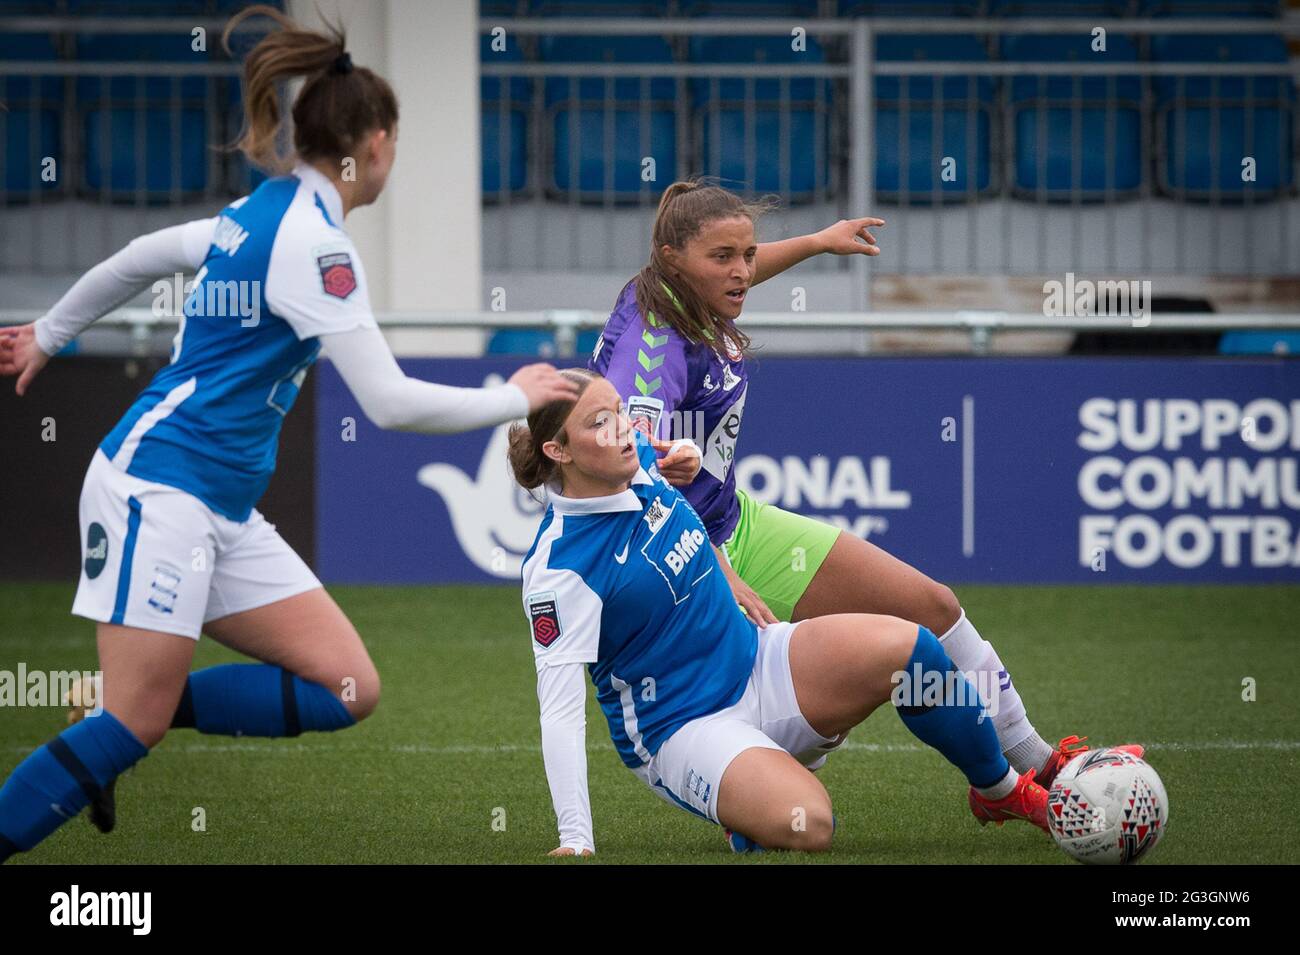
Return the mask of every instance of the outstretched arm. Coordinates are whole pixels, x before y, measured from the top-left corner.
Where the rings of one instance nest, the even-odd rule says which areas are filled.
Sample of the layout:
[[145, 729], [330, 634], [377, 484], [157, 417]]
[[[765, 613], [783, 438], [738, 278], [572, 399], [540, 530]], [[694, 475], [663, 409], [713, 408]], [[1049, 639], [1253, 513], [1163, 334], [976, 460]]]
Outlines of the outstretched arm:
[[758, 245], [755, 260], [755, 274], [751, 284], [755, 285], [772, 277], [817, 254], [857, 254], [878, 255], [880, 251], [875, 238], [868, 229], [886, 224], [883, 220], [874, 216], [840, 221], [819, 232]]
[[36, 344], [48, 355], [55, 354], [87, 326], [140, 293], [159, 277], [192, 272], [201, 265], [208, 251], [217, 219], [212, 217], [169, 227], [134, 239], [124, 248], [88, 271], [72, 287], [35, 325]]
[[125, 247], [84, 274], [42, 318], [28, 325], [0, 328], [0, 376], [18, 376], [16, 391], [20, 396], [47, 361], [93, 322], [137, 295], [158, 277], [195, 271], [202, 262], [210, 245], [216, 218], [193, 221], [170, 227], [136, 238]]
[[381, 428], [428, 433], [452, 433], [487, 427], [526, 416], [531, 409], [561, 397], [576, 398], [576, 387], [549, 365], [540, 363], [522, 367], [503, 385], [486, 388], [453, 387], [409, 377], [401, 370], [380, 330], [372, 325], [320, 336], [323, 352], [329, 357], [368, 418]]
[[538, 673], [538, 694], [541, 711], [541, 731], [544, 763], [559, 830], [559, 846], [551, 855], [589, 855], [594, 853], [594, 842], [587, 777], [585, 742], [585, 680], [582, 663], [563, 663], [541, 668]]

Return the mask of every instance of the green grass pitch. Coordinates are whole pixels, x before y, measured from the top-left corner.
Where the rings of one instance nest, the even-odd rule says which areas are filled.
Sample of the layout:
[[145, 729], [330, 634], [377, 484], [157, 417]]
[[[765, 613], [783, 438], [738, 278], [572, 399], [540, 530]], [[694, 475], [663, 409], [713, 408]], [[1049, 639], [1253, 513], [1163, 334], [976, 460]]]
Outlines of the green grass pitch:
[[[362, 633], [384, 679], [383, 700], [372, 719], [346, 731], [282, 741], [201, 736], [192, 730], [175, 731], [118, 785], [119, 828], [103, 837], [83, 818], [71, 821], [18, 863], [540, 863], [558, 841], [541, 759], [532, 655], [516, 588], [484, 586], [408, 588], [340, 587], [330, 589]], [[1300, 665], [1295, 638], [1300, 586], [1200, 587], [959, 587], [970, 617], [1000, 650], [1040, 731], [1051, 741], [1072, 733], [1091, 736], [1091, 744], [1143, 741], [1171, 796], [1170, 829], [1149, 863], [1300, 863], [1300, 830], [1292, 824], [1300, 804]], [[587, 746], [598, 861], [767, 864], [811, 861], [865, 863], [1067, 863], [1048, 838], [1024, 824], [982, 828], [969, 816], [962, 777], [936, 753], [921, 748], [890, 711], [877, 711], [821, 773], [840, 823], [831, 853], [816, 858], [789, 854], [731, 856], [718, 829], [656, 799], [618, 761], [599, 711], [589, 696]], [[0, 583], [0, 670], [95, 669], [92, 624], [70, 616], [71, 586]], [[60, 707], [0, 709], [0, 776], [64, 726]], [[239, 658], [205, 638], [196, 667]], [[206, 813], [206, 832], [194, 832], [190, 821], [197, 806]], [[1254, 678], [1256, 701], [1243, 701], [1244, 679]]]

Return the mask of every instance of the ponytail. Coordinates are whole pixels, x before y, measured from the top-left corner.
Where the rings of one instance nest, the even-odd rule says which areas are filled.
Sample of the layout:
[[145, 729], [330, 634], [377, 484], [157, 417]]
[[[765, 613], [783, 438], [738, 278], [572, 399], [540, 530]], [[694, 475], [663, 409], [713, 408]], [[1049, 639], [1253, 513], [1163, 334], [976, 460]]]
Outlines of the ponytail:
[[222, 42], [230, 53], [230, 37], [238, 24], [254, 16], [266, 16], [281, 27], [262, 38], [246, 56], [243, 76], [244, 124], [235, 146], [256, 166], [278, 173], [290, 166], [291, 158], [281, 153], [277, 142], [282, 124], [279, 82], [298, 76], [307, 78], [292, 107], [294, 148], [297, 157], [305, 161], [320, 159], [340, 160], [355, 153], [364, 136], [378, 129], [392, 132], [398, 119], [398, 103], [389, 83], [366, 67], [353, 67], [342, 26], [327, 24], [326, 33], [306, 29], [278, 10], [262, 4], [243, 9], [227, 23]]

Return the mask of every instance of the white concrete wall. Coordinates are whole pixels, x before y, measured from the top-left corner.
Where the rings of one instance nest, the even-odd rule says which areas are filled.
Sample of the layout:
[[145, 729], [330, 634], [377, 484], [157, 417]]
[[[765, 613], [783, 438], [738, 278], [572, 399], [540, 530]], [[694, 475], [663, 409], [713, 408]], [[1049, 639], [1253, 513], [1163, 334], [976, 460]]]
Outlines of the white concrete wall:
[[[392, 84], [400, 104], [398, 159], [384, 193], [373, 206], [353, 212], [346, 225], [365, 263], [375, 310], [437, 311], [481, 308], [481, 255], [479, 105], [477, 2], [470, 0], [293, 0], [290, 13], [305, 25], [320, 24], [316, 5], [327, 18], [343, 23], [354, 62], [376, 71]], [[479, 354], [484, 338], [482, 331], [389, 331], [389, 339], [398, 353], [435, 351], [442, 354]]]

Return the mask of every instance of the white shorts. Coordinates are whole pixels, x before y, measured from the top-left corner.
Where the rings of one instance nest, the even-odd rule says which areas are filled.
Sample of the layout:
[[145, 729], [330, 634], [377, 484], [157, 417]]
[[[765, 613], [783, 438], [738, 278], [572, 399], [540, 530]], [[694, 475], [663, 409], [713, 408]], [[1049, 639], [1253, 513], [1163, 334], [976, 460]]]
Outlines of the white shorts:
[[205, 622], [265, 605], [322, 586], [314, 574], [256, 509], [245, 523], [237, 523], [213, 512], [206, 504], [183, 490], [134, 477], [115, 467], [101, 450], [97, 450], [86, 475], [80, 500], [80, 528], [84, 547], [82, 571], [72, 613], [93, 620], [198, 638]]
[[843, 737], [827, 738], [817, 733], [807, 722], [797, 704], [789, 661], [789, 643], [797, 623], [779, 622], [758, 630], [758, 653], [745, 691], [738, 703], [685, 724], [662, 744], [648, 763], [633, 770], [657, 794], [669, 802], [717, 823], [717, 795], [724, 772], [732, 760], [745, 750], [754, 747], [785, 750], [801, 763], [814, 771], [824, 763], [827, 753], [843, 742]]

